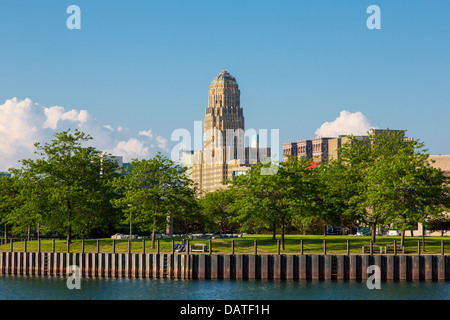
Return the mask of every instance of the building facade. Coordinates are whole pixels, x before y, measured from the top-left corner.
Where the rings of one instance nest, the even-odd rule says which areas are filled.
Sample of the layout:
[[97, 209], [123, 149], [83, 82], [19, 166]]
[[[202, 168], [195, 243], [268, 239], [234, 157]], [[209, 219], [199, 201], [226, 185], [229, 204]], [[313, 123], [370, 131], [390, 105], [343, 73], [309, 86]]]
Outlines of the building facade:
[[232, 180], [234, 176], [241, 174], [264, 155], [270, 156], [270, 148], [259, 148], [259, 143], [258, 136], [253, 136], [249, 137], [251, 146], [245, 148], [245, 121], [242, 109], [240, 105], [240, 90], [235, 78], [224, 69], [211, 83], [208, 96], [208, 107], [206, 108], [204, 122], [204, 137], [203, 150], [194, 152], [192, 158], [192, 166], [191, 177], [194, 182], [201, 191], [213, 191], [226, 187], [223, 181]]
[[[307, 158], [312, 159], [316, 162], [326, 162], [330, 160], [336, 160], [340, 158], [339, 150], [345, 143], [350, 142], [350, 136], [346, 135], [339, 135], [336, 137], [317, 137], [310, 140], [306, 139], [300, 140], [296, 142], [289, 142], [283, 143], [283, 161], [287, 160], [288, 156], [296, 156], [298, 159], [303, 158]], [[376, 135], [386, 131], [382, 129], [374, 129], [370, 133]], [[357, 140], [361, 141], [368, 137], [366, 136], [352, 136]], [[397, 131], [406, 132], [403, 130], [389, 130], [389, 132], [399, 132]], [[410, 139], [409, 137], [404, 139]]]
[[319, 162], [327, 162], [328, 158], [329, 147], [328, 146], [329, 142], [329, 138], [325, 137], [317, 137], [313, 139], [312, 140], [312, 158]]
[[304, 139], [296, 142], [297, 146], [297, 156], [299, 159], [302, 158], [311, 158], [313, 157], [312, 150], [312, 141], [310, 140]]
[[283, 143], [283, 161], [287, 161], [288, 156], [292, 156], [296, 157], [298, 152], [298, 143], [294, 142]]

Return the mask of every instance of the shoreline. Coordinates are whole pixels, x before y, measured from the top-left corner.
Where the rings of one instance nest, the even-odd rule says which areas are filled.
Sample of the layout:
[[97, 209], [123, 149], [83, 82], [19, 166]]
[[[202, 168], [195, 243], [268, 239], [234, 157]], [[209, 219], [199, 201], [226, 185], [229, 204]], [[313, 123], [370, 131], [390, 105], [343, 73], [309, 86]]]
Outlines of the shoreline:
[[426, 254], [428, 255], [392, 254], [302, 254], [233, 254], [137, 253], [95, 253], [25, 252], [0, 252], [0, 275], [61, 276], [67, 276], [69, 266], [77, 266], [80, 277], [113, 278], [193, 279], [276, 279], [321, 280], [366, 280], [373, 274], [366, 272], [369, 266], [379, 266], [380, 280], [433, 281], [443, 281], [450, 280], [450, 255]]

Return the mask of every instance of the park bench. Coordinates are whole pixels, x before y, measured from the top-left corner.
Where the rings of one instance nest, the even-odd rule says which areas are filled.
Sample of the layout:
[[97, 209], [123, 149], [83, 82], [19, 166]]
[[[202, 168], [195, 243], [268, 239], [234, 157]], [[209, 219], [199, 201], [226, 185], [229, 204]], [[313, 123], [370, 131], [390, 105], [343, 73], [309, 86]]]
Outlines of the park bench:
[[[385, 253], [394, 252], [394, 244], [387, 244], [385, 247]], [[396, 247], [397, 252], [401, 252], [404, 253], [404, 246], [402, 246], [399, 244], [397, 244]]]
[[[382, 253], [382, 247], [379, 245], [374, 244], [372, 245], [373, 251], [373, 252], [378, 251], [381, 253]], [[363, 245], [362, 248], [362, 253], [366, 253], [366, 252], [370, 253], [370, 249], [371, 245]]]
[[194, 245], [190, 245], [190, 251], [193, 252], [207, 252], [207, 245], [205, 244], [192, 244]]

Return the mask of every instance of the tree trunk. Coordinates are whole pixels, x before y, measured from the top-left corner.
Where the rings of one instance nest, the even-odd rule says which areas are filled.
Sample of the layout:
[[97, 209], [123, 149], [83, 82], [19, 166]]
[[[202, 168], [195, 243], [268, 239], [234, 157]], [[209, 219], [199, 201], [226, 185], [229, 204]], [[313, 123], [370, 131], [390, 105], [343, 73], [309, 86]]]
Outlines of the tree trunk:
[[152, 234], [151, 249], [154, 249], [155, 247], [155, 222], [153, 223]]
[[376, 241], [376, 224], [374, 224], [372, 231], [372, 242], [375, 243]]
[[272, 240], [275, 241], [276, 239], [276, 226], [274, 222], [273, 227]]
[[27, 240], [30, 241], [31, 233], [31, 226], [32, 225], [28, 224], [27, 229]]
[[7, 225], [5, 222], [4, 229], [4, 234], [5, 244], [8, 243], [8, 236], [7, 229]]
[[166, 235], [172, 236], [173, 234], [173, 217], [171, 211], [167, 217], [166, 231]]
[[71, 243], [72, 238], [71, 235], [71, 227], [69, 224], [67, 231], [67, 243]]
[[425, 228], [423, 224], [422, 225], [422, 250], [425, 251], [426, 251], [425, 246]]
[[68, 219], [67, 236], [67, 242], [68, 244], [71, 243], [72, 238], [71, 233], [71, 208], [70, 201], [69, 199], [65, 199], [68, 211]]
[[406, 231], [405, 230], [401, 230], [401, 246], [404, 246], [405, 233]]
[[285, 249], [285, 229], [284, 222], [282, 222], [281, 229], [281, 247], [284, 252]]

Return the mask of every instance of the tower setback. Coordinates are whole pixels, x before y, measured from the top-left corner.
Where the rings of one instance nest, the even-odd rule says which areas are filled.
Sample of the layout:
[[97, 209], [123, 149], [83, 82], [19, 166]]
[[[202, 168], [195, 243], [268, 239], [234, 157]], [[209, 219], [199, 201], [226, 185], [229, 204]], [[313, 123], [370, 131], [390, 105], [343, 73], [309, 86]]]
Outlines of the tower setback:
[[[235, 78], [225, 69], [211, 82], [208, 97], [208, 107], [206, 108], [204, 122], [204, 136], [203, 151], [195, 151], [193, 157], [192, 174], [192, 178], [194, 182], [201, 191], [214, 191], [226, 187], [223, 182], [227, 180], [232, 180], [234, 176], [248, 170], [257, 159], [260, 152], [259, 146], [245, 147], [245, 123], [243, 111], [240, 105], [240, 90]], [[270, 158], [270, 148], [265, 148], [263, 153]], [[247, 137], [250, 139], [257, 139], [254, 137]]]

